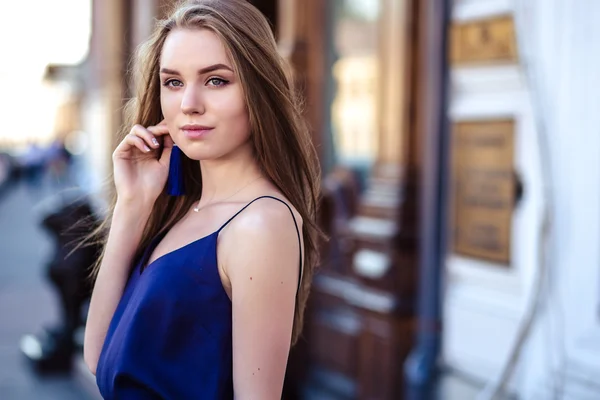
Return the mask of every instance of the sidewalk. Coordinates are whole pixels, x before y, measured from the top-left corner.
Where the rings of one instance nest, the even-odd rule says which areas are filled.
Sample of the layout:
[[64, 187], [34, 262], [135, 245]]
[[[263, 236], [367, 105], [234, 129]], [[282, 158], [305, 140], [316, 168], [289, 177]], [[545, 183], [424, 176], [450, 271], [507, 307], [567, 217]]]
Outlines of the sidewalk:
[[75, 378], [70, 376], [61, 376], [41, 377], [35, 374], [19, 350], [19, 342], [23, 334], [39, 332], [44, 326], [53, 325], [58, 319], [58, 307], [56, 298], [45, 278], [45, 263], [51, 252], [52, 243], [50, 237], [38, 226], [43, 210], [39, 205], [41, 200], [52, 194], [49, 188], [32, 193], [21, 183], [5, 192], [0, 198], [0, 400], [90, 400]]

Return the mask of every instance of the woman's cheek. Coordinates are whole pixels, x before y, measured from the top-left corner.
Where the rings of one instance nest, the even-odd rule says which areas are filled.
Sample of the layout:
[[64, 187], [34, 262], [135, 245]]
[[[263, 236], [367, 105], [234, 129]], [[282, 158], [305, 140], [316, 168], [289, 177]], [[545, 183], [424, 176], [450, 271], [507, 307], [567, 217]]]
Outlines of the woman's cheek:
[[174, 120], [177, 114], [178, 106], [177, 101], [172, 94], [167, 93], [163, 93], [161, 96], [161, 108], [163, 116], [167, 124], [171, 129], [171, 124], [175, 122]]

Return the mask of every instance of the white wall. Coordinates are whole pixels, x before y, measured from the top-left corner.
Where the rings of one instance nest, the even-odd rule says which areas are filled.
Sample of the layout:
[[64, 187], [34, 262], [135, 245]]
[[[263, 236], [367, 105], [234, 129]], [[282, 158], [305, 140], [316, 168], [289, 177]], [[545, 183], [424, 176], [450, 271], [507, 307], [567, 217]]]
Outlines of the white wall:
[[[563, 376], [565, 398], [580, 399], [600, 399], [600, 131], [600, 2], [593, 0], [519, 0], [516, 4], [516, 14], [531, 76], [531, 96], [534, 106], [540, 110], [547, 127], [550, 146], [552, 206], [554, 229], [549, 253], [551, 273], [550, 301], [532, 338], [524, 364], [528, 378], [524, 383], [523, 392], [530, 398], [546, 398], [552, 382]], [[589, 387], [587, 380], [596, 381], [595, 387]]]
[[[515, 168], [522, 176], [525, 195], [515, 211], [513, 222], [511, 266], [501, 266], [453, 255], [448, 256], [445, 301], [443, 360], [448, 366], [485, 381], [495, 379], [505, 361], [532, 292], [538, 264], [537, 248], [544, 198], [536, 115], [540, 103], [543, 119], [547, 123], [553, 176], [553, 233], [550, 252], [551, 266], [550, 275], [555, 291], [545, 295], [553, 300], [545, 302], [533, 335], [528, 342], [512, 386], [523, 398], [548, 398], [547, 385], [558, 362], [563, 337], [569, 363], [562, 365], [570, 378], [565, 381], [568, 398], [588, 398], [581, 379], [573, 379], [573, 373], [600, 375], [600, 214], [600, 78], [600, 2], [593, 0], [455, 0], [453, 15], [455, 21], [485, 18], [496, 15], [515, 14], [521, 50], [526, 52], [517, 65], [454, 68], [452, 72], [452, 96], [450, 113], [453, 120], [511, 117], [516, 120]], [[535, 79], [529, 80], [530, 67]]]

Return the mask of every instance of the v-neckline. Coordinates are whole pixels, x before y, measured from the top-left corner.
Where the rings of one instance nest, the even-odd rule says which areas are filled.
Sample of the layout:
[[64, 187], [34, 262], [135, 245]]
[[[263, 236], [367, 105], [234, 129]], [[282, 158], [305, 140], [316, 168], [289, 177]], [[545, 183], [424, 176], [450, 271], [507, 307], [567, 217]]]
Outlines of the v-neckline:
[[166, 236], [166, 232], [164, 235], [157, 236], [150, 244], [140, 263], [139, 274], [140, 275], [146, 270], [154, 264], [170, 255], [174, 254], [194, 245], [219, 233], [219, 230], [213, 232], [198, 239], [192, 241], [180, 247], [166, 253], [158, 257], [154, 260], [150, 262], [147, 262], [152, 253], [160, 242]]

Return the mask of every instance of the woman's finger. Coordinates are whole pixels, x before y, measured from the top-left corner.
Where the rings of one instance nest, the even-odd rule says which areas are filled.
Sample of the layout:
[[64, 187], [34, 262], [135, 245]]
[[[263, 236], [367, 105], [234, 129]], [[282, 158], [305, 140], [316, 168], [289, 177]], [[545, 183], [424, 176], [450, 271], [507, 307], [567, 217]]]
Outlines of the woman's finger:
[[138, 124], [135, 124], [132, 128], [129, 135], [134, 135], [139, 137], [143, 139], [147, 146], [151, 148], [156, 149], [160, 147], [160, 145], [157, 139], [153, 133], [149, 130]]
[[161, 136], [165, 135], [169, 133], [168, 128], [165, 124], [158, 124], [160, 125], [153, 126], [149, 126], [147, 129], [148, 131], [157, 136]]
[[124, 140], [124, 142], [130, 146], [131, 149], [131, 147], [135, 147], [139, 149], [142, 153], [148, 153], [152, 150], [142, 138], [134, 134], [128, 134]]

